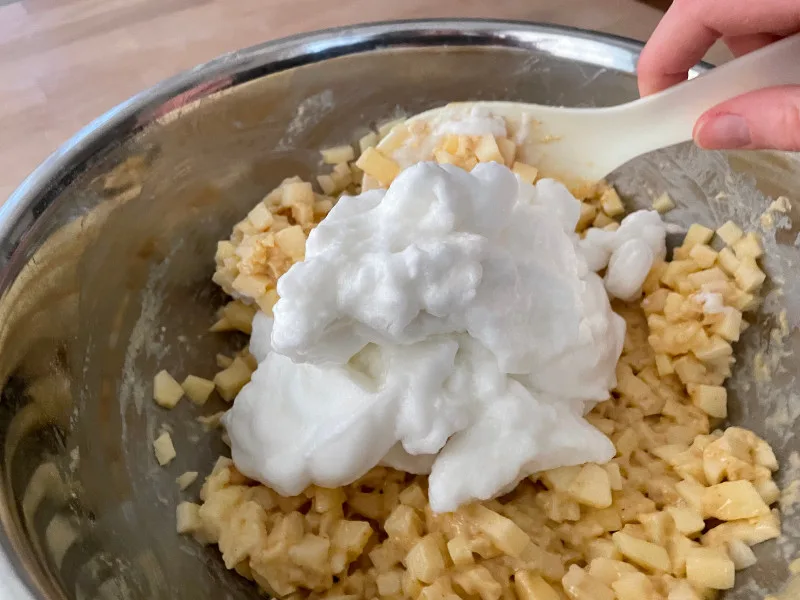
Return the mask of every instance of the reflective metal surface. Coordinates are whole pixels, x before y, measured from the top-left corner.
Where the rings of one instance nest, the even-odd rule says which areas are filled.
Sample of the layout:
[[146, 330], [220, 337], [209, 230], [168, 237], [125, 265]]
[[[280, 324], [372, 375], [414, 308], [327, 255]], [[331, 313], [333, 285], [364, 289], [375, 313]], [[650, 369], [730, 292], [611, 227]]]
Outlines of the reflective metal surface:
[[[638, 44], [589, 33], [525, 24], [469, 21], [430, 21], [354, 27], [284, 40], [230, 55], [181, 75], [129, 101], [86, 128], [34, 173], [0, 211], [0, 440], [2, 444], [2, 479], [0, 580], [14, 600], [221, 600], [259, 597], [255, 590], [224, 568], [216, 552], [174, 534], [174, 507], [181, 498], [196, 495], [199, 483], [181, 495], [174, 478], [188, 469], [207, 473], [224, 446], [194, 420], [201, 411], [184, 403], [171, 413], [151, 403], [151, 382], [155, 371], [166, 367], [176, 376], [213, 374], [215, 353], [244, 342], [205, 333], [222, 296], [210, 282], [216, 240], [226, 237], [233, 223], [285, 176], [312, 176], [318, 168], [318, 148], [356, 139], [370, 124], [458, 99], [515, 100], [576, 106], [617, 104], [637, 96], [633, 72]], [[784, 466], [781, 484], [800, 478], [800, 437], [793, 434], [800, 407], [793, 380], [799, 365], [791, 352], [800, 310], [794, 263], [800, 257], [792, 227], [765, 233], [771, 255], [766, 265], [783, 292], [768, 300], [756, 326], [748, 330], [732, 395], [732, 421], [753, 428], [774, 445]], [[755, 227], [771, 196], [790, 193], [800, 182], [793, 158], [769, 154], [725, 155], [682, 147], [639, 159], [614, 176], [631, 207], [649, 206], [654, 196], [667, 190], [682, 206], [669, 217], [683, 223], [696, 219], [717, 225], [730, 216]], [[759, 598], [787, 581], [787, 562], [800, 551], [800, 515], [787, 505], [785, 540], [759, 546], [760, 563], [742, 576], [733, 598]], [[150, 442], [164, 428], [172, 431], [179, 457], [164, 470], [156, 465]], [[771, 333], [781, 306], [787, 306], [788, 341]], [[753, 365], [774, 361], [772, 382], [753, 377]], [[207, 406], [201, 412], [209, 415], [221, 406]]]

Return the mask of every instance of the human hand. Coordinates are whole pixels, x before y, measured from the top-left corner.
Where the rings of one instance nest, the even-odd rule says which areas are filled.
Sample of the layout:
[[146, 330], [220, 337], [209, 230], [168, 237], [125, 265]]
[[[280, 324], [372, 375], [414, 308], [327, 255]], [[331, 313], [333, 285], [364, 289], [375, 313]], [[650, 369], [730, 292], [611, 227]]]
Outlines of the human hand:
[[[721, 38], [737, 57], [800, 31], [800, 0], [676, 0], [664, 16], [645, 47], [638, 62], [639, 91], [643, 97], [686, 80], [689, 71], [704, 55], [717, 39]], [[800, 84], [763, 89], [742, 95], [715, 106], [702, 115], [695, 125], [693, 134], [695, 141], [700, 147], [712, 149], [734, 148], [800, 150]]]

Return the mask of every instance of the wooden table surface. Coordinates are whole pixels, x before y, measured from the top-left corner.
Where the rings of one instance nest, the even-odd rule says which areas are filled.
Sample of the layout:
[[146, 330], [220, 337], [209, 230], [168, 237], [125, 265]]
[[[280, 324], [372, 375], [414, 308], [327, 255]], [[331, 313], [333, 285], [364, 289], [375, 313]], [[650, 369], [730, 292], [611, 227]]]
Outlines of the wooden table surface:
[[123, 100], [173, 74], [233, 50], [294, 33], [364, 21], [433, 17], [488, 17], [552, 22], [646, 39], [660, 17], [660, 11], [631, 0], [353, 0], [338, 2], [315, 0], [0, 0], [0, 203], [5, 199], [30, 171], [78, 129]]

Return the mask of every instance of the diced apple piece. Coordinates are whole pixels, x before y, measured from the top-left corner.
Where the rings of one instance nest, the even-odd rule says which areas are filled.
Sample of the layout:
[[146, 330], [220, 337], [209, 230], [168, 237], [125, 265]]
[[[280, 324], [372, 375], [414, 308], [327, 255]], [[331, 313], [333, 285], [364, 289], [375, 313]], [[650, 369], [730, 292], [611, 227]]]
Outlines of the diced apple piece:
[[317, 181], [320, 187], [324, 194], [328, 195], [332, 195], [337, 191], [337, 186], [333, 178], [329, 174], [317, 175]]
[[340, 520], [336, 522], [331, 542], [334, 549], [339, 550], [344, 552], [348, 559], [354, 559], [360, 555], [366, 546], [373, 531], [370, 525], [366, 521]]
[[706, 244], [710, 241], [714, 234], [714, 231], [702, 225], [695, 223], [690, 226], [684, 238], [682, 245], [685, 248], [691, 249], [693, 247], [698, 244]]
[[618, 455], [625, 456], [631, 454], [638, 446], [639, 441], [637, 432], [630, 428], [623, 429], [613, 440]]
[[199, 515], [200, 505], [190, 502], [180, 502], [176, 509], [176, 515], [177, 525], [176, 529], [178, 534], [192, 534], [201, 530], [203, 525]]
[[756, 441], [753, 454], [756, 464], [763, 466], [772, 471], [778, 470], [779, 466], [777, 459], [770, 445], [763, 440], [759, 439]]
[[612, 187], [608, 187], [602, 194], [600, 200], [600, 204], [605, 214], [611, 217], [619, 216], [625, 212], [625, 208], [616, 190]]
[[733, 562], [724, 550], [717, 548], [694, 548], [688, 551], [686, 559], [686, 571], [688, 581], [697, 587], [721, 590], [733, 588], [735, 578], [735, 568]]
[[658, 512], [646, 513], [639, 515], [639, 520], [645, 530], [647, 537], [651, 542], [660, 546], [665, 546], [669, 536], [674, 526], [672, 517], [669, 512], [660, 511]]
[[661, 279], [667, 267], [667, 263], [662, 260], [657, 260], [652, 267], [645, 280], [642, 287], [645, 294], [651, 294], [657, 291], [661, 287], [660, 285]]
[[436, 149], [434, 152], [435, 161], [440, 164], [450, 164], [466, 169], [467, 166], [465, 160], [453, 154], [451, 154], [442, 149]]
[[713, 331], [721, 337], [731, 342], [738, 341], [740, 336], [742, 317], [742, 313], [737, 309], [730, 307], [725, 307], [722, 320], [714, 326]]
[[741, 239], [743, 235], [741, 228], [731, 221], [728, 221], [716, 230], [716, 234], [721, 238], [726, 245], [731, 246]]
[[382, 597], [394, 597], [401, 596], [402, 592], [402, 572], [398, 569], [393, 569], [386, 572], [379, 573], [376, 578], [376, 583], [379, 595]]
[[184, 390], [181, 386], [166, 370], [162, 370], [154, 377], [153, 394], [155, 402], [160, 406], [169, 409], [174, 408], [178, 403], [184, 394]]
[[664, 548], [653, 543], [638, 539], [628, 534], [622, 532], [612, 533], [612, 539], [622, 554], [630, 561], [645, 568], [651, 569], [659, 571], [669, 572], [671, 568], [669, 556], [667, 552]]
[[652, 208], [662, 214], [666, 213], [675, 208], [675, 203], [666, 191], [653, 201]]
[[612, 490], [618, 491], [622, 489], [623, 481], [619, 465], [613, 461], [604, 465], [604, 467], [608, 473], [609, 483]]
[[[446, 152], [455, 156], [464, 156], [466, 153], [466, 146], [470, 141], [469, 137], [455, 134], [449, 134], [444, 137], [444, 141], [440, 144], [440, 148]], [[463, 148], [460, 154], [459, 152], [459, 147]]]
[[289, 548], [288, 552], [288, 556], [292, 563], [296, 565], [313, 571], [318, 570], [327, 566], [331, 543], [329, 539], [308, 533], [300, 541]]
[[734, 277], [738, 286], [745, 292], [751, 292], [759, 288], [764, 282], [766, 278], [766, 274], [761, 270], [753, 258], [745, 255], [741, 260], [739, 266], [734, 273]]
[[693, 587], [685, 580], [677, 580], [671, 588], [667, 600], [703, 600], [697, 590]]
[[706, 370], [702, 363], [690, 356], [686, 355], [679, 358], [673, 362], [674, 369], [679, 378], [684, 384], [695, 383], [705, 383]]
[[339, 163], [348, 162], [355, 158], [355, 153], [353, 147], [349, 145], [342, 145], [329, 148], [322, 150], [321, 153], [323, 162], [327, 164], [334, 165]]
[[[522, 180], [532, 184], [534, 184], [538, 176], [538, 169], [531, 165], [520, 162], [515, 162], [513, 165], [512, 171], [519, 176]], [[587, 204], [583, 203], [581, 205], [581, 221], [586, 220], [584, 227], [593, 219], [596, 214], [596, 210], [592, 207], [584, 211], [584, 206], [592, 206]], [[589, 218], [589, 213], [591, 213], [591, 218]]]
[[592, 226], [596, 228], [603, 228], [615, 222], [613, 219], [603, 212], [598, 212], [595, 217], [594, 221], [592, 222]]
[[652, 583], [644, 573], [637, 572], [624, 574], [615, 582], [611, 584], [611, 586], [616, 595], [616, 600], [643, 600], [656, 597], [655, 589]]
[[614, 594], [611, 589], [600, 581], [590, 575], [576, 565], [571, 565], [568, 571], [562, 579], [562, 586], [568, 597], [572, 600], [614, 600]]
[[391, 540], [386, 540], [376, 546], [368, 552], [368, 557], [372, 563], [379, 572], [384, 572], [401, 563], [405, 557], [407, 552], [400, 546]]
[[727, 391], [724, 387], [701, 384], [688, 384], [687, 389], [694, 405], [710, 416], [717, 418], [727, 418]]
[[[499, 600], [503, 591], [501, 584], [495, 579], [490, 571], [485, 567], [481, 565], [475, 565], [453, 575], [453, 580], [470, 596], [478, 596], [483, 600]], [[453, 600], [459, 596], [454, 595]]]
[[767, 505], [770, 505], [776, 502], [780, 499], [781, 494], [780, 490], [773, 480], [769, 479], [764, 479], [766, 480], [757, 481], [754, 485], [759, 494]]
[[384, 529], [389, 537], [396, 540], [402, 545], [407, 548], [411, 547], [421, 536], [423, 528], [423, 524], [415, 509], [405, 504], [399, 504], [386, 519], [384, 523]]
[[591, 509], [586, 512], [586, 519], [583, 524], [589, 527], [594, 527], [594, 523], [598, 525], [606, 532], [611, 532], [620, 530], [623, 527], [619, 511], [613, 506], [603, 509]]
[[548, 518], [558, 523], [562, 523], [566, 521], [576, 521], [580, 519], [581, 511], [578, 503], [565, 493], [553, 491], [543, 491], [537, 496], [537, 500]]
[[213, 381], [221, 397], [228, 402], [231, 402], [239, 392], [250, 380], [252, 372], [249, 366], [241, 357], [236, 357], [230, 367], [216, 374]]
[[379, 135], [375, 132], [370, 132], [361, 138], [360, 138], [358, 143], [360, 152], [363, 153], [369, 148], [376, 146], [379, 141]]
[[733, 244], [733, 250], [737, 257], [740, 259], [747, 257], [754, 259], [761, 257], [764, 253], [760, 235], [759, 235], [754, 232], [749, 232]]
[[616, 560], [623, 558], [616, 546], [611, 540], [603, 538], [595, 539], [588, 542], [586, 552], [586, 560], [590, 562], [596, 558], [606, 558]]
[[709, 246], [705, 244], [697, 244], [690, 249], [689, 257], [695, 261], [701, 269], [708, 269], [713, 266], [717, 259], [718, 253]]
[[767, 540], [777, 538], [781, 532], [777, 511], [773, 511], [769, 514], [753, 518], [721, 523], [703, 535], [703, 544], [713, 546], [722, 545], [733, 539], [738, 539], [751, 546]]
[[510, 139], [502, 137], [496, 137], [495, 140], [503, 157], [504, 164], [510, 167], [515, 163], [515, 159], [517, 147], [516, 143]]
[[673, 322], [673, 323], [683, 319], [682, 309], [685, 299], [681, 294], [674, 292], [668, 292], [664, 302], [663, 312], [668, 321]]
[[171, 462], [176, 456], [176, 452], [170, 435], [168, 432], [164, 432], [153, 442], [153, 446], [156, 459], [160, 466], [164, 466]]
[[686, 556], [690, 549], [701, 546], [697, 543], [682, 535], [676, 533], [672, 535], [667, 545], [669, 555], [672, 568], [672, 574], [678, 577], [685, 577], [685, 572]]
[[718, 335], [714, 335], [710, 337], [708, 344], [703, 347], [693, 349], [693, 352], [698, 359], [705, 362], [731, 356], [733, 352], [731, 344]]
[[660, 313], [664, 311], [667, 299], [672, 292], [665, 288], [659, 288], [645, 297], [641, 304], [642, 308], [646, 314]]
[[718, 282], [725, 282], [729, 280], [723, 270], [717, 267], [712, 267], [710, 268], [701, 270], [687, 275], [687, 279], [695, 289], [701, 289], [704, 285], [711, 284]]
[[236, 246], [231, 242], [227, 240], [217, 241], [217, 247], [215, 255], [215, 258], [220, 261], [226, 258], [230, 258], [235, 256], [236, 252]]
[[414, 483], [405, 488], [401, 493], [400, 491], [399, 499], [401, 503], [412, 507], [422, 511], [424, 510], [427, 504], [427, 499], [424, 492], [418, 483]]
[[680, 444], [668, 444], [663, 446], [660, 446], [650, 449], [650, 453], [667, 462], [674, 466], [676, 465], [682, 456], [688, 449], [686, 445]]
[[[313, 189], [311, 184], [306, 182], [291, 182], [284, 186], [282, 205], [288, 207], [303, 204], [308, 206], [312, 206], [315, 200]], [[340, 176], [345, 174], [349, 177], [351, 176], [349, 166], [345, 163], [341, 163], [336, 165], [334, 172]]]
[[197, 479], [199, 474], [195, 471], [188, 471], [176, 478], [176, 482], [178, 485], [180, 490], [183, 491], [193, 484]]
[[[578, 222], [576, 225], [576, 231], [582, 231], [590, 225], [597, 216], [597, 210], [595, 206], [583, 201], [580, 206], [580, 214]], [[527, 180], [522, 174], [516, 173], [522, 177]], [[538, 176], [538, 169], [537, 174]]]
[[741, 263], [730, 248], [723, 248], [718, 254], [717, 261], [720, 267], [729, 275], [733, 276], [739, 267]]
[[475, 563], [470, 543], [466, 536], [460, 535], [453, 538], [447, 542], [448, 553], [452, 561], [457, 567], [469, 565]]
[[[255, 306], [247, 305], [240, 301], [235, 300], [226, 304], [222, 309], [222, 314], [230, 322], [232, 326], [238, 330], [248, 334], [252, 334], [252, 322], [257, 310]], [[262, 284], [259, 284], [259, 289], [261, 289]]]
[[551, 469], [542, 473], [542, 480], [549, 489], [566, 493], [570, 486], [581, 470], [581, 465], [570, 466]]
[[408, 571], [417, 579], [425, 583], [431, 584], [444, 572], [445, 566], [445, 560], [435, 536], [431, 535], [426, 535], [417, 542], [410, 550], [405, 559], [405, 565]]
[[399, 118], [394, 119], [378, 125], [377, 131], [380, 139], [384, 138], [390, 133], [394, 131], [396, 127], [404, 126], [405, 120], [404, 116]]
[[486, 535], [499, 550], [511, 556], [519, 556], [530, 542], [530, 537], [522, 529], [509, 519], [479, 504], [475, 504], [467, 508], [467, 514], [472, 519], [475, 526]]
[[405, 598], [415, 598], [418, 600], [422, 600], [422, 592], [431, 586], [425, 587], [424, 588], [420, 581], [415, 578], [406, 570], [403, 574], [402, 579], [402, 590]]
[[263, 296], [256, 298], [259, 308], [268, 315], [272, 315], [272, 310], [274, 306], [277, 302], [279, 298], [276, 289], [269, 289]]
[[696, 509], [689, 506], [669, 506], [665, 509], [672, 517], [677, 531], [686, 536], [691, 536], [702, 531], [706, 525], [701, 515]]
[[627, 563], [617, 560], [605, 558], [596, 558], [590, 561], [588, 569], [588, 574], [603, 582], [606, 585], [611, 585], [623, 575], [638, 572], [637, 568]]
[[660, 377], [664, 377], [670, 375], [674, 373], [674, 368], [671, 360], [668, 355], [664, 354], [655, 354], [655, 361], [658, 374]]
[[754, 553], [751, 549], [749, 545], [742, 541], [737, 539], [732, 539], [727, 543], [728, 554], [734, 564], [735, 570], [740, 570], [748, 568], [756, 563], [757, 559]]
[[519, 600], [560, 600], [560, 596], [551, 585], [544, 580], [540, 575], [528, 570], [522, 570], [516, 572], [514, 576], [514, 588]]
[[303, 259], [305, 254], [305, 249], [306, 237], [301, 225], [294, 225], [281, 230], [275, 234], [275, 242], [278, 247], [282, 251], [294, 261], [299, 261]]
[[360, 183], [362, 179], [364, 174], [362, 170], [356, 166], [355, 162], [349, 163], [349, 167], [353, 180], [356, 184]]
[[184, 381], [181, 386], [186, 395], [194, 404], [199, 406], [204, 405], [215, 388], [214, 382], [194, 375], [189, 375]]
[[248, 214], [248, 219], [253, 226], [257, 230], [261, 232], [268, 230], [271, 226], [273, 222], [273, 214], [265, 204], [260, 201]]
[[[562, 556], [554, 552], [545, 551], [539, 546], [532, 542], [526, 549], [520, 559], [526, 562], [535, 565], [536, 570], [541, 573], [543, 577], [550, 581], [558, 581], [565, 574], [564, 562]], [[477, 545], [475, 550], [478, 551]]]
[[605, 508], [610, 506], [612, 502], [611, 490], [608, 473], [604, 468], [595, 464], [591, 463], [584, 466], [569, 486], [567, 493], [578, 501], [579, 503], [597, 508]]
[[204, 430], [209, 431], [219, 428], [221, 425], [221, 419], [227, 411], [220, 411], [208, 416], [199, 416], [196, 420], [203, 426]]
[[356, 164], [364, 173], [377, 180], [384, 186], [390, 185], [400, 172], [400, 166], [393, 160], [385, 156], [379, 151], [374, 148], [369, 148], [357, 159]]
[[504, 165], [504, 159], [495, 139], [493, 135], [485, 135], [480, 137], [476, 145], [475, 146], [474, 153], [480, 162], [496, 162]]
[[728, 521], [751, 518], [769, 514], [769, 508], [751, 482], [744, 480], [723, 482], [707, 488], [704, 492], [702, 500], [703, 513], [723, 521]]
[[[233, 289], [244, 296], [256, 299], [265, 294], [269, 286], [274, 284], [274, 280], [266, 275], [251, 275], [240, 273], [232, 282]], [[211, 331], [220, 331], [240, 328], [233, 324], [227, 316], [226, 316], [212, 326]], [[220, 329], [223, 321], [229, 323], [230, 327], [226, 329]]]

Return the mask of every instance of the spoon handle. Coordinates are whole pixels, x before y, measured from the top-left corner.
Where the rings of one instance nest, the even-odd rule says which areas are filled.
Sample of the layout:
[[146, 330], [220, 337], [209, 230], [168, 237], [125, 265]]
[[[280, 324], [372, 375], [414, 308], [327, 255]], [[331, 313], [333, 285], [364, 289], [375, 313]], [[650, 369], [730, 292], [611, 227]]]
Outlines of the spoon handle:
[[768, 87], [800, 83], [800, 34], [795, 34], [709, 71], [694, 78], [664, 91], [641, 99], [627, 105], [627, 125], [640, 136], [640, 154], [692, 139], [693, 127], [698, 118], [706, 111], [719, 103], [745, 93]]

